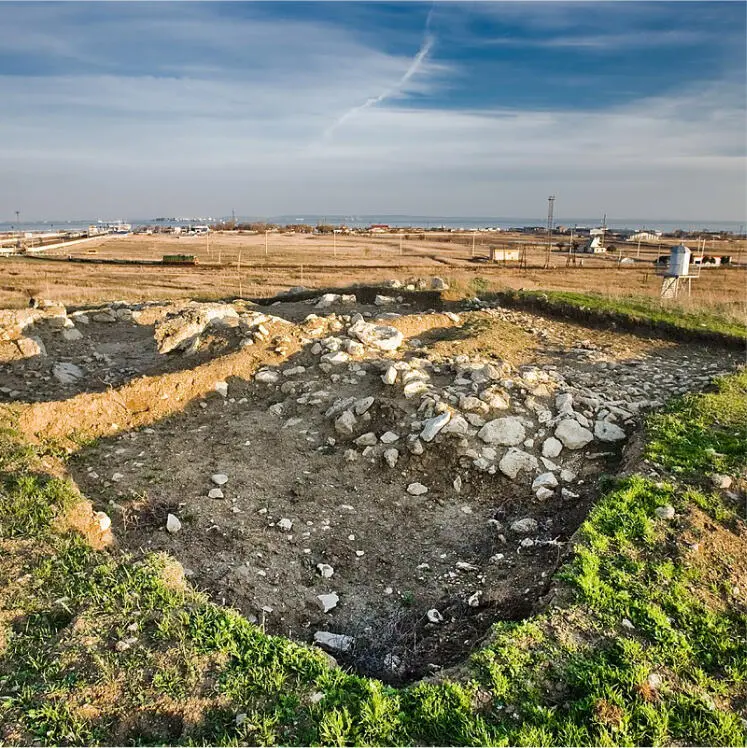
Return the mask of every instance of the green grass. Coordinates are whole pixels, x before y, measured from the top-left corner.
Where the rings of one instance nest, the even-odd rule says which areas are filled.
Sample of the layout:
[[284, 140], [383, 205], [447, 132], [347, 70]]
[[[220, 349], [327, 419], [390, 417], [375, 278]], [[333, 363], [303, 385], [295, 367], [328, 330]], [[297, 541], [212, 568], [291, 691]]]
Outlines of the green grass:
[[[76, 499], [68, 483], [33, 473], [34, 455], [14, 437], [4, 441], [0, 512], [0, 744], [235, 744], [645, 745], [744, 745], [747, 741], [744, 716], [747, 705], [747, 612], [736, 588], [729, 552], [704, 564], [684, 541], [686, 534], [737, 539], [745, 524], [728, 500], [699, 486], [699, 470], [744, 470], [747, 417], [747, 373], [721, 379], [714, 394], [683, 398], [649, 420], [647, 456], [670, 470], [670, 480], [657, 483], [637, 475], [614, 485], [603, 495], [580, 530], [578, 542], [558, 578], [561, 603], [529, 621], [497, 624], [490, 640], [449, 682], [423, 682], [401, 690], [330, 667], [321, 652], [266, 634], [235, 611], [216, 606], [188, 586], [174, 582], [173, 562], [162, 554], [137, 562], [121, 553], [94, 551], [76, 533], [57, 531], [54, 519]], [[659, 520], [655, 510], [666, 503], [677, 510], [675, 520]], [[131, 637], [137, 639], [121, 652], [115, 645]]]
[[592, 293], [582, 293], [562, 291], [522, 291], [520, 292], [509, 292], [504, 296], [529, 299], [540, 299], [553, 306], [564, 304], [599, 313], [612, 313], [621, 315], [633, 321], [648, 324], [665, 324], [685, 331], [715, 333], [747, 341], [747, 325], [707, 311], [688, 312], [670, 305], [666, 305], [653, 298], [632, 296], [616, 297]]

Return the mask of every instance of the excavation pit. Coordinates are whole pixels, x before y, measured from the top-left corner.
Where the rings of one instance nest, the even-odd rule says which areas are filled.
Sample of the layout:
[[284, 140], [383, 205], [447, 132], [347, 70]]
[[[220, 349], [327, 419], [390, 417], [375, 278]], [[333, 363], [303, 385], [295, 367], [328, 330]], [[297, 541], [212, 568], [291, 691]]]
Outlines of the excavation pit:
[[[111, 516], [118, 546], [134, 553], [167, 551], [182, 563], [190, 580], [218, 603], [233, 606], [271, 633], [322, 645], [342, 664], [393, 683], [407, 682], [462, 662], [497, 621], [523, 619], [543, 606], [568, 544], [599, 492], [599, 476], [616, 473], [625, 446], [640, 428], [642, 414], [675, 394], [699, 388], [735, 363], [726, 352], [596, 331], [497, 308], [455, 315], [415, 314], [392, 305], [382, 318], [382, 309], [358, 306], [320, 310], [312, 303], [273, 306], [272, 315], [302, 321], [299, 309], [318, 316], [302, 323], [278, 323], [267, 333], [265, 357], [259, 340], [251, 367], [238, 357], [228, 376], [217, 369], [206, 389], [212, 363], [203, 363], [199, 391], [182, 386], [178, 408], [105, 435], [70, 458], [71, 473], [85, 495]], [[377, 324], [396, 325], [405, 337], [394, 352], [363, 345], [350, 330], [362, 310]], [[578, 449], [568, 446], [584, 429], [594, 437]], [[425, 437], [448, 412], [449, 421], [429, 442]], [[169, 513], [182, 523], [178, 533], [165, 530]], [[176, 352], [165, 357], [186, 366], [183, 353]], [[159, 396], [174, 396], [164, 378]], [[224, 366], [231, 354], [214, 359], [215, 367]], [[574, 433], [555, 444], [555, 435], [570, 430]]]

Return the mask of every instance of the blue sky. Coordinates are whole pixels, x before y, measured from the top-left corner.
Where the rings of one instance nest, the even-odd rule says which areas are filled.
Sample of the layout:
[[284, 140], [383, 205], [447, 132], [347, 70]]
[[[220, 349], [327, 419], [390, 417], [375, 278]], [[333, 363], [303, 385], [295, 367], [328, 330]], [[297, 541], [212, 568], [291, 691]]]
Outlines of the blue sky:
[[541, 216], [548, 193], [557, 194], [557, 215], [726, 220], [745, 219], [745, 4], [741, 2], [527, 2], [365, 2], [0, 3], [0, 93], [3, 109], [0, 126], [0, 218], [19, 210], [29, 218], [106, 215], [135, 216], [202, 214], [404, 213], [427, 215]]

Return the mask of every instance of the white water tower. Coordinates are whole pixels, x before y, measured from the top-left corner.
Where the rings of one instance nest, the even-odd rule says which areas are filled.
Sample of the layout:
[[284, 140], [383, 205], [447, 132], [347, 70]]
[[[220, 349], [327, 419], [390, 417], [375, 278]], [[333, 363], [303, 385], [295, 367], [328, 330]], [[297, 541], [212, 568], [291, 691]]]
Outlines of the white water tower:
[[689, 274], [689, 269], [692, 253], [690, 249], [683, 244], [671, 247], [670, 253], [670, 257], [666, 273], [664, 274], [668, 277], [687, 277]]
[[681, 281], [686, 281], [688, 296], [691, 292], [691, 280], [700, 274], [692, 274], [690, 268], [692, 253], [687, 246], [682, 244], [671, 247], [668, 264], [656, 274], [663, 275], [661, 294], [662, 299], [676, 298], [681, 290]]

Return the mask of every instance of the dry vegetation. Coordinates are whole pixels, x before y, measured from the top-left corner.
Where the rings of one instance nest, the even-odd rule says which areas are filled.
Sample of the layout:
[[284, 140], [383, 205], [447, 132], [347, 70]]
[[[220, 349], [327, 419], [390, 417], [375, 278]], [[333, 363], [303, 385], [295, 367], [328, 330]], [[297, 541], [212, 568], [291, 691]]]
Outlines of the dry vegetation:
[[[593, 291], [611, 295], [659, 296], [661, 282], [651, 262], [668, 246], [641, 246], [639, 258], [637, 245], [622, 245], [622, 254], [635, 261], [618, 267], [616, 254], [583, 257], [583, 266], [567, 267], [567, 256], [553, 251], [550, 270], [544, 270], [545, 250], [541, 244], [528, 244], [528, 269], [472, 261], [472, 234], [410, 235], [349, 236], [269, 234], [265, 253], [265, 235], [218, 233], [207, 238], [158, 235], [114, 237], [51, 252], [43, 259], [3, 258], [0, 307], [25, 306], [30, 296], [49, 298], [73, 305], [125, 298], [132, 300], [191, 297], [208, 299], [240, 296], [267, 297], [294, 286], [325, 287], [414, 276], [440, 275], [450, 280], [452, 298], [503, 289]], [[690, 310], [709, 310], [740, 321], [744, 318], [747, 274], [744, 267], [706, 268], [693, 284], [692, 298], [681, 298], [676, 304]], [[164, 254], [195, 254], [201, 264], [195, 267], [67, 263], [67, 256], [91, 260], [118, 259], [159, 261]], [[490, 244], [513, 245], [522, 239], [517, 235], [478, 234], [475, 239], [475, 255], [487, 255]], [[736, 263], [747, 257], [747, 242], [712, 242], [706, 247], [709, 254], [730, 254]]]

